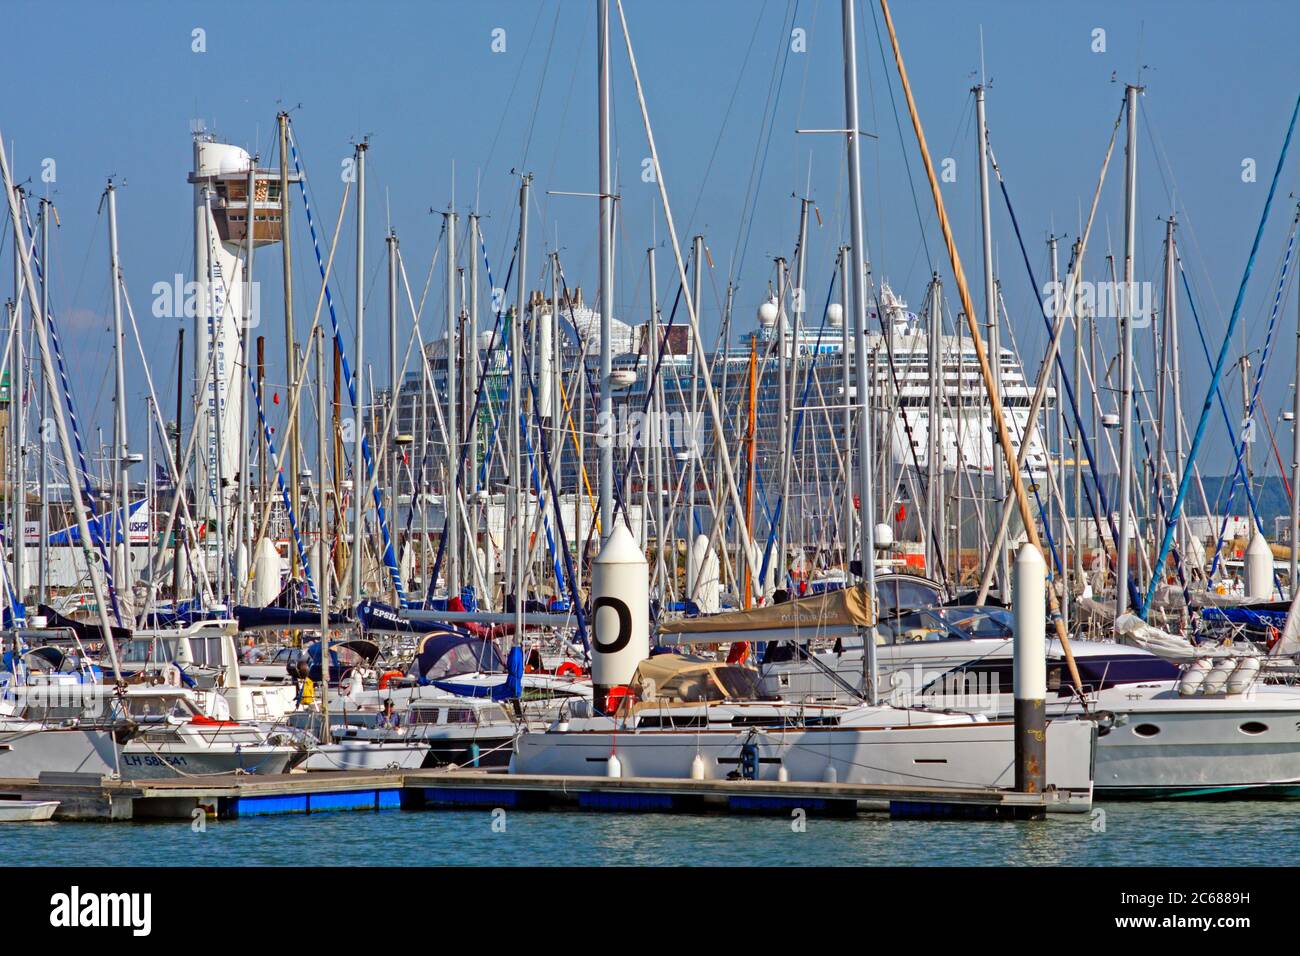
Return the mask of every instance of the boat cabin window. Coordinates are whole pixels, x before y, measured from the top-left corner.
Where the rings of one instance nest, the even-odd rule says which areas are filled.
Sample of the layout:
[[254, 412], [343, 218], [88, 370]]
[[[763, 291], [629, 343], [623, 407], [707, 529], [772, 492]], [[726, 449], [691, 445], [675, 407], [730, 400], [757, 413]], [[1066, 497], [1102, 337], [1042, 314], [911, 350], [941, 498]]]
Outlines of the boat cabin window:
[[407, 723], [413, 725], [435, 725], [440, 722], [441, 708], [417, 706], [410, 708], [408, 712]]
[[133, 638], [119, 645], [119, 656], [122, 662], [132, 664], [159, 663], [167, 662], [173, 659], [173, 650], [166, 642], [156, 638]]
[[883, 619], [879, 626], [879, 632], [887, 643], [904, 644], [919, 642], [950, 641], [981, 639], [1011, 639], [1013, 635], [1012, 615], [1004, 609], [953, 607], [949, 608], [935, 608], [904, 614], [892, 619]]
[[222, 636], [213, 636], [211, 637], [193, 637], [188, 639], [190, 652], [193, 664], [216, 667], [222, 665], [222, 652], [221, 648]]
[[158, 719], [167, 718], [190, 719], [198, 713], [191, 703], [185, 697], [144, 696], [127, 696], [124, 701], [127, 712], [131, 717], [138, 719]]
[[882, 618], [888, 617], [935, 605], [941, 602], [941, 592], [938, 586], [924, 579], [900, 576], [885, 578], [877, 582], [877, 597]]
[[447, 724], [472, 724], [476, 723], [476, 716], [473, 708], [454, 708], [448, 708], [447, 715]]

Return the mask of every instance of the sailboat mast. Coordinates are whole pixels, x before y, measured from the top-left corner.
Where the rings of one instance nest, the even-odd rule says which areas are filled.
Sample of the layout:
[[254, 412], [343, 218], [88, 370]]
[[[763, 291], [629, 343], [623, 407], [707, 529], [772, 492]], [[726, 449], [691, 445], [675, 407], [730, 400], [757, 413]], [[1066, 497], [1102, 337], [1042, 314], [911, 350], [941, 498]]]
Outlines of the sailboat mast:
[[[1289, 565], [1289, 575], [1292, 599], [1297, 595], [1298, 548], [1300, 550], [1300, 294], [1297, 298], [1297, 342], [1293, 404], [1293, 442], [1291, 472], [1291, 481], [1292, 491], [1289, 530], [1289, 542], [1291, 550]], [[1179, 464], [1182, 468], [1182, 452], [1180, 446], [1179, 455]]]
[[933, 577], [942, 563], [946, 570], [946, 563], [943, 559], [945, 524], [945, 498], [942, 487], [944, 471], [943, 455], [942, 410], [944, 381], [942, 341], [942, 291], [938, 274], [933, 272], [930, 287], [928, 339], [929, 389], [927, 471], [926, 493], [928, 504], [927, 571]]
[[[39, 520], [38, 569], [38, 603], [45, 604], [47, 599], [49, 515], [48, 472], [48, 445], [50, 436], [46, 435], [46, 404], [49, 393], [49, 383], [42, 374], [39, 403], [41, 424], [38, 435], [40, 448], [39, 460], [40, 514]], [[51, 266], [49, 256], [49, 215], [52, 209], [52, 203], [43, 197], [40, 201], [41, 242], [41, 315], [48, 315], [48, 298]]]
[[[510, 445], [510, 486], [513, 503], [511, 525], [513, 529], [513, 548], [510, 559], [514, 571], [511, 576], [515, 605], [513, 641], [522, 641], [526, 592], [526, 560], [530, 526], [523, 484], [523, 469], [524, 437], [521, 426], [522, 412], [521, 378], [523, 373], [522, 358], [522, 323], [527, 300], [527, 259], [526, 252], [529, 196], [531, 176], [525, 173], [521, 178], [519, 197], [520, 216], [516, 308], [510, 327], [511, 342]], [[608, 350], [608, 338], [603, 340], [603, 350]], [[602, 451], [609, 451], [608, 442]]]
[[[110, 545], [112, 557], [113, 579], [130, 590], [129, 568], [124, 566], [124, 557], [129, 545], [128, 523], [126, 519], [127, 491], [122, 487], [125, 483], [124, 464], [126, 460], [126, 433], [124, 351], [124, 336], [122, 322], [115, 188], [110, 180], [107, 187], [108, 217], [113, 315], [115, 377], [114, 404], [114, 435], [112, 457], [112, 478], [113, 499], [110, 511], [115, 515], [110, 521]], [[120, 549], [116, 539], [119, 532], [124, 536]]]
[[[982, 83], [974, 87], [978, 141], [982, 252], [985, 314], [989, 354], [993, 369], [993, 384], [1000, 402], [1002, 398], [1002, 369], [999, 322], [993, 263], [988, 166], [988, 146], [985, 113], [985, 88]], [[1007, 485], [1006, 464], [995, 452], [992, 456], [992, 472], [994, 496], [986, 501], [989, 527], [995, 527], [1000, 509], [998, 503], [1002, 500]], [[1004, 544], [998, 551], [996, 569], [999, 593], [1004, 601], [1009, 597], [1010, 577], [1009, 552]]]
[[[854, 325], [857, 355], [857, 394], [859, 402], [867, 403], [870, 384], [866, 353], [867, 322], [864, 281], [865, 235], [862, 211], [862, 194], [854, 6], [853, 0], [841, 0], [845, 94], [845, 130], [849, 168], [851, 241], [849, 250], [852, 278]], [[874, 563], [875, 541], [871, 415], [864, 410], [859, 413], [858, 432], [858, 487], [861, 529], [859, 555], [862, 579], [869, 602], [875, 604], [875, 572]], [[874, 617], [873, 623], [864, 636], [863, 675], [867, 701], [873, 704], [877, 701], [877, 666]]]
[[842, 244], [838, 251], [841, 321], [841, 362], [842, 424], [844, 440], [843, 461], [843, 486], [842, 533], [843, 557], [846, 576], [853, 548], [854, 534], [853, 481], [853, 456], [852, 425], [853, 404], [851, 397], [853, 390], [851, 358], [855, 337], [850, 319], [850, 291], [848, 273], [850, 259], [850, 247]]
[[[330, 743], [330, 730], [328, 714], [329, 618], [331, 602], [330, 592], [331, 578], [325, 532], [325, 519], [327, 452], [328, 446], [326, 428], [326, 371], [324, 353], [325, 329], [319, 326], [316, 331], [317, 425], [318, 489], [318, 506], [320, 522], [319, 558], [318, 563], [320, 572], [317, 584], [320, 601], [320, 638], [322, 671], [325, 681], [321, 693], [323, 715], [321, 740], [325, 745]], [[336, 374], [335, 381], [336, 388], [338, 379]]]
[[[597, 0], [598, 65], [598, 107], [599, 245], [600, 301], [599, 415], [604, 439], [601, 443], [599, 462], [599, 522], [602, 536], [610, 535], [613, 523], [613, 444], [612, 355], [613, 269], [612, 240], [613, 197], [612, 192], [609, 44], [609, 0]], [[693, 502], [694, 488], [690, 487], [686, 492]]]
[[357, 202], [355, 283], [356, 287], [356, 343], [352, 374], [354, 388], [353, 407], [354, 419], [352, 485], [353, 527], [351, 561], [351, 588], [349, 600], [354, 604], [360, 601], [362, 592], [363, 534], [363, 507], [362, 496], [366, 481], [363, 453], [364, 429], [362, 371], [364, 364], [364, 340], [365, 244], [366, 183], [365, 162], [369, 143], [365, 139], [356, 145]]
[[[455, 236], [458, 218], [453, 210], [445, 214], [446, 234], [446, 377], [445, 382], [447, 398], [445, 424], [447, 431], [447, 470], [445, 502], [448, 532], [447, 563], [447, 598], [459, 596], [461, 588], [461, 566], [460, 562], [461, 540], [460, 514], [457, 499], [457, 477], [459, 469], [459, 428], [457, 410], [460, 401], [457, 372], [457, 306], [456, 291], [457, 273]], [[524, 285], [524, 274], [520, 272], [520, 287]]]
[[[385, 237], [388, 279], [388, 337], [389, 401], [395, 423], [399, 406], [400, 388], [397, 353], [398, 273], [398, 238], [390, 226], [389, 234]], [[381, 445], [385, 450], [384, 459], [387, 463], [388, 477], [387, 509], [390, 515], [396, 515], [399, 486], [399, 457], [397, 444], [391, 428], [386, 430]], [[392, 596], [396, 604], [398, 600], [395, 591]]]
[[25, 476], [26, 412], [25, 408], [26, 386], [23, 321], [23, 297], [20, 293], [22, 248], [15, 244], [14, 255], [14, 283], [15, 291], [13, 311], [13, 373], [11, 377], [10, 404], [13, 433], [13, 483], [11, 487], [12, 514], [11, 533], [13, 556], [12, 586], [19, 604], [25, 600], [26, 584], [26, 491]]
[[[279, 167], [283, 297], [285, 340], [285, 355], [288, 395], [296, 395], [298, 386], [293, 303], [292, 254], [290, 232], [289, 193], [288, 114], [282, 111], [277, 116], [279, 140]], [[297, 414], [295, 410], [287, 423], [283, 455], [288, 461], [290, 506], [295, 516], [300, 514], [300, 503]], [[296, 578], [299, 571], [297, 549], [290, 546], [290, 578]]]
[[[178, 329], [176, 416], [174, 440], [175, 457], [179, 487], [175, 493], [183, 500], [185, 493], [185, 479], [187, 468], [182, 458], [182, 430], [184, 394], [184, 327]], [[185, 536], [181, 527], [176, 526], [173, 531], [173, 568], [172, 581], [174, 602], [179, 603], [181, 596], [182, 547]], [[43, 541], [48, 531], [43, 528]], [[42, 465], [44, 469], [44, 450]]]
[[[236, 542], [236, 567], [238, 572], [234, 593], [236, 601], [242, 603], [248, 586], [251, 563], [250, 504], [249, 457], [250, 453], [248, 429], [249, 419], [248, 401], [239, 401], [239, 481], [238, 526]], [[246, 241], [244, 268], [246, 296], [244, 314], [241, 318], [239, 363], [242, 369], [231, 386], [242, 390], [246, 379], [246, 370], [253, 359], [249, 347], [250, 331], [253, 325], [253, 271], [256, 228], [256, 156], [249, 163], [247, 186]]]
[[[1073, 570], [1075, 585], [1082, 593], [1084, 585], [1083, 558], [1082, 469], [1082, 457], [1081, 443], [1083, 424], [1081, 415], [1074, 431], [1072, 445], [1072, 455], [1074, 463], [1073, 502], [1074, 552], [1073, 559]], [[1074, 382], [1076, 388], [1082, 388], [1084, 341], [1082, 333], [1084, 319], [1079, 308], [1080, 292], [1076, 287], [1075, 301], [1070, 309], [1074, 333]], [[1072, 249], [1071, 259], [1075, 273], [1081, 273], [1081, 264], [1079, 260], [1083, 254], [1082, 239], [1076, 239]], [[1062, 400], [1058, 391], [1057, 402]]]
[[1132, 526], [1130, 504], [1132, 492], [1133, 446], [1132, 424], [1133, 414], [1133, 284], [1136, 231], [1136, 117], [1138, 87], [1131, 84], [1126, 87], [1127, 113], [1124, 290], [1121, 300], [1121, 442], [1119, 469], [1119, 524], [1118, 529], [1115, 609], [1117, 618], [1128, 611], [1129, 545]]
[[[469, 216], [470, 233], [468, 297], [465, 374], [466, 410], [474, 408], [474, 397], [478, 388], [479, 356], [478, 308], [479, 258], [479, 215], [472, 212]], [[486, 568], [481, 565], [478, 551], [479, 513], [479, 449], [477, 421], [467, 422], [466, 431], [469, 443], [469, 452], [467, 461], [469, 498], [470, 502], [469, 554], [479, 572], [475, 578], [476, 582], [486, 574]]]

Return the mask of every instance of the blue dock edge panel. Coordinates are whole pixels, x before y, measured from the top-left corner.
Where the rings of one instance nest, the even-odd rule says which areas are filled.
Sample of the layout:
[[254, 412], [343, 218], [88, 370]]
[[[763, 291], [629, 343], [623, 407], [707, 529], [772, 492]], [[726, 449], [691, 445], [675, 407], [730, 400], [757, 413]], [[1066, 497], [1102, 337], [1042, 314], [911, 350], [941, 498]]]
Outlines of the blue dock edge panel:
[[833, 813], [844, 812], [844, 808], [839, 804], [848, 804], [849, 809], [855, 805], [850, 801], [835, 801], [818, 798], [804, 798], [734, 795], [728, 799], [729, 809], [740, 812], [759, 813], [785, 813], [797, 809], [821, 813]]
[[417, 809], [423, 806], [464, 807], [520, 808], [524, 802], [520, 792], [516, 790], [488, 788], [451, 788], [427, 787], [418, 789], [419, 797], [414, 800], [408, 799], [404, 805], [406, 809]]
[[578, 794], [578, 806], [584, 809], [640, 811], [661, 811], [675, 809], [675, 800], [672, 794], [618, 792], [614, 791], [589, 791]]
[[286, 795], [257, 796], [253, 795], [231, 798], [226, 802], [224, 815], [230, 818], [266, 815], [297, 814], [350, 811], [371, 811], [400, 809], [400, 791], [395, 787], [390, 788]]

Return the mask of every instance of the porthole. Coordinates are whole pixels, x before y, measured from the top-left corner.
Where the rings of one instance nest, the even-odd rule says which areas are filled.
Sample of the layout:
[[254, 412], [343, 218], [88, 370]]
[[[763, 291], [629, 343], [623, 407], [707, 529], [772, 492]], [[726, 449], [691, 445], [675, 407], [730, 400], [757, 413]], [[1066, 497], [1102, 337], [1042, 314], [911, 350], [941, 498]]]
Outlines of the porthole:
[[1137, 725], [1133, 728], [1133, 732], [1137, 735], [1146, 738], [1153, 737], [1160, 733], [1160, 728], [1156, 725], [1144, 723]]
[[1258, 721], [1249, 721], [1240, 725], [1239, 730], [1243, 733], [1250, 735], [1256, 735], [1264, 733], [1269, 729], [1267, 725]]

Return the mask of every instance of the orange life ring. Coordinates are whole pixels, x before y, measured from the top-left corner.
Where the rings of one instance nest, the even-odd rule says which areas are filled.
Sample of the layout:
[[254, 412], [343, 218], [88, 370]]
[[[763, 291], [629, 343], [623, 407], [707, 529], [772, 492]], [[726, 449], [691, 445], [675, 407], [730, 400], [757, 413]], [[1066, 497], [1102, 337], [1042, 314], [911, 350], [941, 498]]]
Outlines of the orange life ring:
[[386, 689], [388, 685], [393, 678], [400, 678], [404, 676], [400, 671], [393, 670], [384, 673], [380, 676], [377, 687], [381, 690]]
[[555, 669], [555, 675], [559, 677], [579, 677], [582, 673], [581, 669], [578, 664], [571, 661], [564, 661]]

